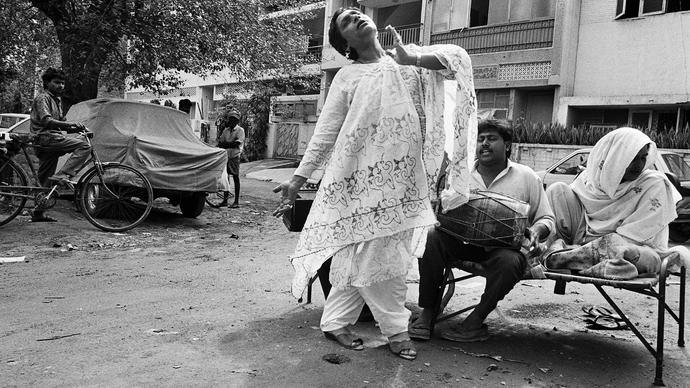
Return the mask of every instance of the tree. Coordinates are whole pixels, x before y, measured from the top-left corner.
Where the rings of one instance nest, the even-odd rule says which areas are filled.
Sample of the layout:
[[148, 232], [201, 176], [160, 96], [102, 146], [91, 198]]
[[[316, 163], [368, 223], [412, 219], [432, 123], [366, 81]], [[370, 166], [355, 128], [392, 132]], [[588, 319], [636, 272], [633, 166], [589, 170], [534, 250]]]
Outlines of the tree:
[[47, 19], [26, 1], [22, 0], [6, 0], [0, 3], [0, 25], [4, 29], [0, 35], [0, 111], [21, 113], [27, 111], [33, 96], [34, 86], [40, 86], [36, 73], [36, 69], [59, 65], [57, 42]]
[[72, 103], [96, 97], [101, 83], [107, 87], [122, 86], [126, 79], [131, 87], [144, 87], [157, 93], [180, 84], [180, 72], [203, 74], [226, 69], [239, 79], [248, 79], [262, 72], [271, 71], [275, 74], [286, 74], [298, 68], [300, 61], [296, 49], [302, 40], [303, 28], [298, 19], [305, 15], [296, 14], [273, 18], [267, 17], [265, 11], [293, 6], [298, 0], [4, 0], [19, 5], [23, 12], [14, 17], [13, 24], [24, 23], [34, 14], [37, 19], [46, 18], [54, 32], [62, 67], [68, 75], [67, 99]]

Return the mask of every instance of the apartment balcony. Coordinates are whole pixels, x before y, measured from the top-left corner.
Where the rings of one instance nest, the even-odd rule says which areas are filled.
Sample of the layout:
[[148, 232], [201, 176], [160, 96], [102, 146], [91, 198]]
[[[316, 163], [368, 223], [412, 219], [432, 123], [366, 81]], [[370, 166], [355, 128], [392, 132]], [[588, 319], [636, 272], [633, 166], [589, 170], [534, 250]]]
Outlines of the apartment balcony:
[[299, 54], [299, 57], [307, 63], [312, 64], [321, 62], [323, 48], [322, 44], [317, 46], [309, 46], [306, 51]]
[[552, 47], [554, 28], [554, 19], [545, 19], [547, 20], [530, 21], [461, 29], [443, 33], [431, 35], [431, 44], [453, 44], [461, 46], [470, 54], [489, 53], [493, 52], [521, 50]]
[[[396, 30], [401, 36], [403, 44], [420, 44], [420, 30], [421, 26], [418, 22], [417, 24], [412, 24], [400, 26], [394, 26]], [[384, 29], [378, 30], [378, 38], [383, 48], [386, 49], [392, 48], [394, 43], [394, 37], [392, 33]]]

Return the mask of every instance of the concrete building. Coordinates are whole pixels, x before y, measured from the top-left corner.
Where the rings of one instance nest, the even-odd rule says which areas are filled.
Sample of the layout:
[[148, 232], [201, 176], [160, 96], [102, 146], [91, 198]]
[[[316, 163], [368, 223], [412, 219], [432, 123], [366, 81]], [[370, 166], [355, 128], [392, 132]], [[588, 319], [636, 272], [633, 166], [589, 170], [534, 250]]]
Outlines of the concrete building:
[[[343, 6], [359, 5], [381, 28], [391, 23], [402, 35], [405, 43], [430, 44], [455, 44], [464, 47], [472, 57], [478, 102], [481, 115], [515, 120], [520, 118], [532, 122], [557, 122], [570, 126], [611, 126], [632, 125], [641, 127], [676, 128], [690, 125], [690, 79], [688, 72], [690, 55], [690, 0], [357, 0], [328, 0], [326, 7], [326, 23], [336, 9]], [[322, 67], [324, 71], [324, 91], [338, 68], [347, 62], [328, 45], [325, 37]], [[383, 30], [379, 36], [383, 46], [390, 46], [391, 40]]]

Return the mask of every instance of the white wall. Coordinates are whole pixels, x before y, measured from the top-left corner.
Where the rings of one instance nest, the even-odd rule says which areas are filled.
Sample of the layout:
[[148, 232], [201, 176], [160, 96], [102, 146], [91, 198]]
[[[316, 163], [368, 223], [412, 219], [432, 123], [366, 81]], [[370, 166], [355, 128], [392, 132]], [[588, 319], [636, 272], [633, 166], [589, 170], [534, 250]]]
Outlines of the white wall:
[[687, 101], [690, 94], [690, 12], [680, 12], [620, 20], [615, 20], [616, 0], [582, 0], [579, 38], [574, 91], [574, 97], [589, 96], [601, 97], [605, 96], [648, 97], [663, 94], [672, 100]]

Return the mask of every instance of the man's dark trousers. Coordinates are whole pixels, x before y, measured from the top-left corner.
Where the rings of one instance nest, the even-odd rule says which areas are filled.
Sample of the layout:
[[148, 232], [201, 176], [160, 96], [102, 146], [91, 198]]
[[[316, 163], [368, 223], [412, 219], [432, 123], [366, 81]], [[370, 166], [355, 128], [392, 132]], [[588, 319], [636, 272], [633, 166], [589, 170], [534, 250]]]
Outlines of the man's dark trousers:
[[87, 143], [80, 139], [51, 134], [39, 134], [36, 143], [41, 146], [36, 148], [36, 154], [39, 160], [39, 166], [37, 174], [40, 182], [42, 186], [48, 186], [48, 178], [55, 174], [56, 169], [59, 157], [67, 153], [73, 153], [63, 166], [61, 170], [73, 176], [84, 166], [90, 155], [90, 149]]
[[435, 228], [429, 231], [424, 255], [419, 260], [420, 281], [419, 286], [419, 307], [436, 309], [440, 296], [440, 287], [443, 282], [444, 269], [449, 262], [460, 260], [470, 261], [480, 263], [486, 270], [486, 286], [479, 304], [473, 313], [484, 319], [522, 278], [526, 267], [526, 259], [518, 250], [499, 248], [487, 251], [482, 247], [464, 243], [448, 234]]

